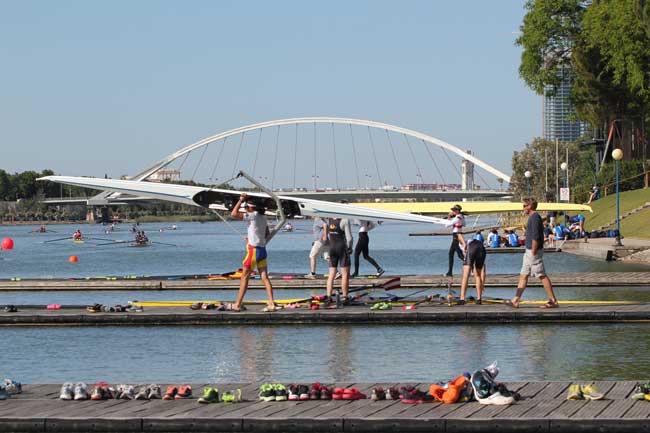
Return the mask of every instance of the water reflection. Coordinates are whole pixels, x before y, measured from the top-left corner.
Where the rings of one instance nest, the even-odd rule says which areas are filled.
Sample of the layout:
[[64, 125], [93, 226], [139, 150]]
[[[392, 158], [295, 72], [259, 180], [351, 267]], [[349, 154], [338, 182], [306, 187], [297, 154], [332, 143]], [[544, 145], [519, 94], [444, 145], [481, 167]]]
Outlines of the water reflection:
[[2, 374], [27, 382], [54, 383], [70, 380], [144, 381], [230, 382], [264, 380], [283, 381], [368, 382], [405, 381], [426, 382], [451, 379], [464, 371], [472, 371], [498, 359], [504, 380], [636, 380], [650, 377], [650, 327], [644, 324], [595, 324], [591, 325], [540, 324], [536, 325], [494, 325], [476, 326], [454, 325], [380, 326], [336, 325], [309, 326], [163, 327], [107, 327], [3, 328], [0, 333], [4, 345], [14, 349], [0, 351]]

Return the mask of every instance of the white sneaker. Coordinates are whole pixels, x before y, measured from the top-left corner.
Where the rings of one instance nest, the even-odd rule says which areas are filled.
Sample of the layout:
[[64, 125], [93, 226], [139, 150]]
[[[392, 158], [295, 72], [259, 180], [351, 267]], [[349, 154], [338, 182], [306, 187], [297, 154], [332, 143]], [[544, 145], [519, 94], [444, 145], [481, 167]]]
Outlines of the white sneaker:
[[76, 383], [74, 389], [74, 400], [86, 400], [89, 398], [88, 389], [87, 385], [84, 383]]
[[336, 279], [342, 278], [340, 277], [342, 276], [341, 272], [337, 272], [335, 278]]
[[73, 384], [71, 383], [64, 383], [62, 386], [60, 393], [60, 397], [58, 397], [62, 400], [72, 400], [74, 396], [73, 388]]
[[509, 405], [514, 403], [514, 398], [511, 396], [507, 397], [502, 395], [500, 392], [497, 392], [484, 399], [477, 398], [479, 403], [485, 405]]
[[316, 279], [316, 274], [314, 273], [309, 273], [305, 275], [304, 274], [304, 278], [309, 279]]

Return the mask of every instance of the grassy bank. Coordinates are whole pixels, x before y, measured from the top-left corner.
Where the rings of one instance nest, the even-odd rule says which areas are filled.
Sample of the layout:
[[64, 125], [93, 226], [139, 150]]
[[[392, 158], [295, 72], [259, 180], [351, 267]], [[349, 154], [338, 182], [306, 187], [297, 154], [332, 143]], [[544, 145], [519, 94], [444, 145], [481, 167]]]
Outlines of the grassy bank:
[[[586, 228], [589, 231], [614, 220], [616, 216], [616, 198], [615, 194], [611, 194], [593, 203], [592, 204], [593, 214], [589, 215], [584, 215], [587, 217]], [[645, 209], [621, 221], [621, 233], [626, 237], [650, 238], [650, 209]], [[650, 189], [639, 189], [637, 190], [627, 191], [620, 194], [620, 212], [623, 214], [644, 204], [650, 201]]]

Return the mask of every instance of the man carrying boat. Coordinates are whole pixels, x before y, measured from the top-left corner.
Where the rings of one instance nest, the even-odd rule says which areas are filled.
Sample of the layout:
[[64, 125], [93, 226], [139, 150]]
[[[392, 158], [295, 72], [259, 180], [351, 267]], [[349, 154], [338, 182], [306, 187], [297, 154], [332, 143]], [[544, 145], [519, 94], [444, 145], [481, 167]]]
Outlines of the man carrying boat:
[[[276, 308], [273, 297], [273, 289], [268, 276], [266, 243], [270, 233], [265, 215], [263, 207], [252, 201], [247, 201], [248, 197], [247, 194], [243, 193], [231, 211], [231, 217], [247, 221], [248, 225], [246, 241], [246, 255], [243, 261], [242, 272], [240, 282], [240, 286], [236, 302], [232, 306], [232, 311], [241, 311], [243, 299], [248, 288], [248, 280], [254, 268], [257, 268], [259, 274], [264, 284], [268, 298], [268, 305], [265, 311], [275, 311]], [[245, 202], [245, 212], [240, 211], [241, 204]]]
[[351, 264], [350, 256], [352, 251], [353, 240], [349, 221], [344, 218], [329, 218], [325, 228], [324, 237], [329, 243], [329, 260], [330, 264], [326, 291], [328, 302], [332, 302], [333, 283], [337, 273], [337, 269], [340, 265], [341, 271], [341, 288], [343, 296], [343, 300], [347, 300], [349, 289], [350, 264]]
[[314, 238], [309, 256], [310, 262], [310, 273], [306, 274], [304, 278], [312, 279], [316, 279], [316, 275], [317, 257], [322, 253], [326, 261], [329, 261], [327, 238], [325, 234], [326, 227], [326, 223], [321, 217], [314, 217], [312, 230]]

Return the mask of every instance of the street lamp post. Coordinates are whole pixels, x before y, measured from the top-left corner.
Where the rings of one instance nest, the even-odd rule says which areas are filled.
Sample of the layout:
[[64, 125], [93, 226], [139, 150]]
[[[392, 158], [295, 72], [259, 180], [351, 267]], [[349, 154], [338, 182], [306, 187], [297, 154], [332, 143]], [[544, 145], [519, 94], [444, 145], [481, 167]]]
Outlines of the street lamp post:
[[614, 149], [612, 152], [612, 157], [615, 162], [615, 172], [616, 194], [616, 239], [615, 246], [622, 246], [621, 240], [620, 229], [620, 213], [619, 190], [619, 162], [623, 157], [623, 151], [620, 149]]
[[318, 190], [317, 189], [317, 179], [320, 177], [316, 175], [312, 175], [314, 186], [314, 191]]
[[[562, 162], [560, 166], [561, 169], [564, 173], [563, 189], [565, 189], [566, 190], [568, 182], [568, 166], [567, 162]], [[569, 224], [568, 224], [566, 211], [564, 211], [564, 222], [567, 226], [567, 228]], [[570, 201], [568, 197], [567, 199], [567, 203]]]
[[528, 170], [526, 170], [524, 174], [525, 177], [527, 181], [527, 196], [530, 197], [531, 195], [531, 190], [530, 179], [532, 175], [532, 173]]

